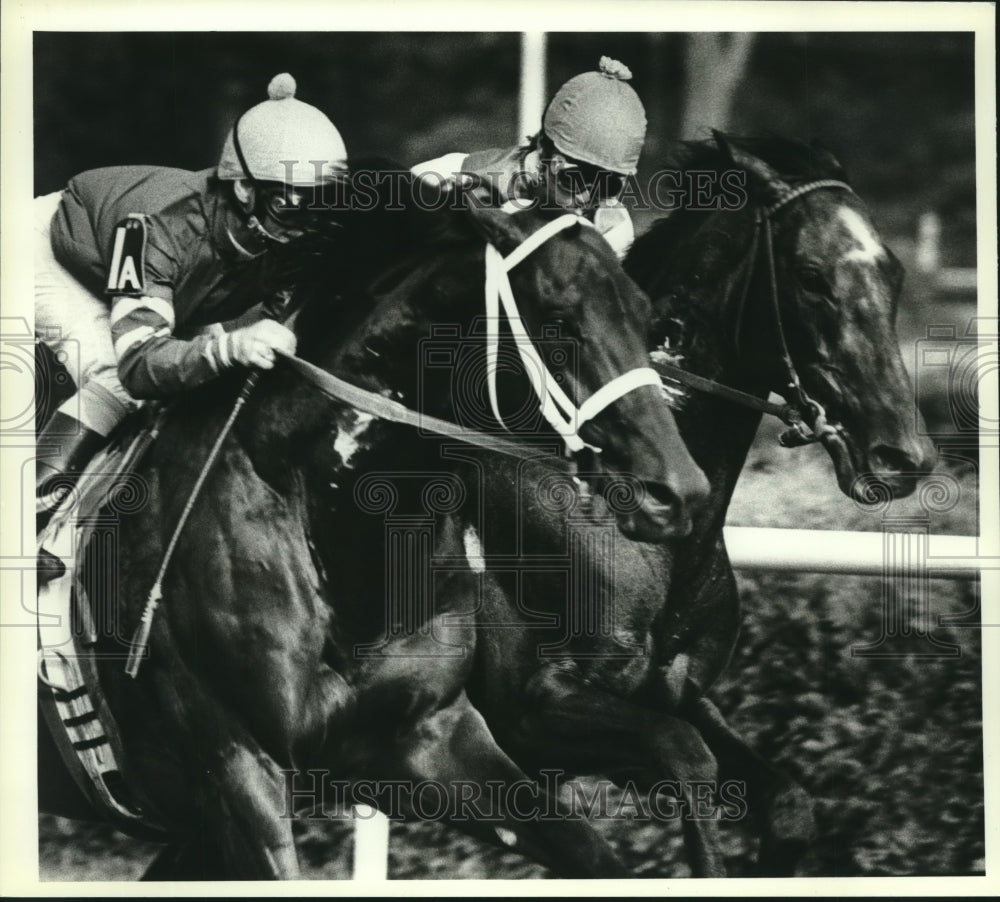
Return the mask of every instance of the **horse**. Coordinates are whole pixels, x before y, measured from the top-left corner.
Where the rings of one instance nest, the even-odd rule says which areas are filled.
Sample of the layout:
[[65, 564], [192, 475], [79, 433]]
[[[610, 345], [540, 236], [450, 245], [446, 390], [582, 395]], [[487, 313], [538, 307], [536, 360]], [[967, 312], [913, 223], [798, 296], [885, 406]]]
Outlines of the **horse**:
[[[841, 491], [862, 503], [880, 491], [905, 496], [935, 464], [935, 450], [922, 429], [893, 325], [903, 268], [876, 232], [867, 210], [831, 153], [793, 140], [730, 138], [716, 133], [714, 140], [687, 144], [678, 166], [682, 172], [707, 172], [745, 186], [746, 202], [727, 209], [678, 209], [636, 240], [623, 266], [653, 301], [647, 345], [700, 380], [675, 412], [685, 442], [712, 485], [708, 501], [695, 513], [692, 531], [663, 545], [639, 544], [609, 530], [595, 540], [592, 527], [571, 521], [583, 511], [592, 522], [608, 515], [533, 464], [495, 458], [471, 461], [464, 479], [479, 483], [487, 505], [465, 510], [466, 529], [478, 530], [475, 558], [483, 582], [475, 602], [481, 626], [468, 693], [502, 748], [529, 774], [555, 769], [566, 775], [602, 775], [619, 784], [684, 799], [683, 825], [693, 875], [725, 876], [717, 820], [697, 815], [698, 799], [683, 787], [742, 781], [747, 805], [760, 824], [759, 868], [764, 874], [791, 874], [815, 827], [805, 790], [756, 754], [728, 725], [706, 694], [728, 665], [740, 628], [739, 598], [723, 535], [727, 507], [765, 408], [785, 410], [791, 443], [820, 439], [829, 451]], [[529, 588], [518, 579], [546, 554], [570, 563], [533, 574]], [[765, 400], [773, 390], [789, 399], [783, 409]]]
[[[619, 515], [620, 529], [642, 541], [661, 541], [690, 527], [691, 513], [708, 486], [685, 449], [660, 388], [645, 373], [645, 331], [650, 305], [594, 230], [576, 220], [554, 223], [532, 210], [511, 216], [487, 207], [425, 210], [413, 203], [391, 216], [383, 203], [350, 205], [338, 250], [324, 259], [311, 296], [295, 321], [301, 361], [284, 361], [252, 385], [238, 373], [192, 392], [163, 409], [154, 441], [135, 470], [149, 500], [119, 513], [117, 597], [109, 600], [118, 630], [101, 630], [96, 647], [100, 684], [120, 730], [125, 780], [136, 805], [173, 839], [148, 872], [149, 878], [295, 878], [298, 867], [291, 826], [300, 779], [321, 771], [357, 786], [359, 781], [439, 781], [455, 811], [459, 784], [525, 781], [525, 774], [498, 748], [465, 693], [475, 645], [474, 622], [459, 617], [475, 576], [468, 568], [449, 574], [438, 603], [403, 622], [384, 602], [394, 589], [380, 557], [385, 527], [359, 508], [380, 504], [386, 491], [364, 480], [374, 474], [401, 474], [393, 502], [420, 503], [429, 495], [408, 485], [405, 476], [437, 466], [431, 499], [450, 512], [448, 468], [442, 473], [436, 447], [413, 426], [383, 422], [332, 396], [322, 374], [341, 377], [383, 403], [409, 403], [427, 423], [458, 420], [469, 403], [416, 379], [421, 342], [441, 323], [460, 331], [464, 346], [491, 347], [471, 330], [480, 311], [484, 265], [515, 306], [508, 319], [523, 359], [534, 345], [528, 337], [560, 323], [593, 336], [587, 356], [573, 365], [536, 355], [531, 362], [551, 368], [529, 382], [544, 409], [558, 377], [570, 415], [543, 423], [545, 441], [600, 457], [602, 470], [589, 483], [600, 492], [614, 492], [616, 472], [636, 476], [644, 497]], [[561, 874], [620, 874], [618, 859], [584, 824], [523, 821], [505, 803], [491, 821], [454, 817], [456, 825], [496, 844], [513, 841]], [[122, 666], [122, 636], [140, 623], [149, 614], [148, 652], [129, 675]], [[460, 560], [464, 537], [443, 514], [433, 528], [433, 541]], [[220, 448], [174, 546], [170, 541], [214, 443]], [[170, 545], [174, 553], [163, 574], [160, 606], [142, 606]], [[243, 407], [228, 434], [219, 430], [242, 385]], [[91, 565], [80, 577], [92, 597], [101, 588], [99, 568]], [[490, 389], [495, 410], [506, 405], [502, 379]]]

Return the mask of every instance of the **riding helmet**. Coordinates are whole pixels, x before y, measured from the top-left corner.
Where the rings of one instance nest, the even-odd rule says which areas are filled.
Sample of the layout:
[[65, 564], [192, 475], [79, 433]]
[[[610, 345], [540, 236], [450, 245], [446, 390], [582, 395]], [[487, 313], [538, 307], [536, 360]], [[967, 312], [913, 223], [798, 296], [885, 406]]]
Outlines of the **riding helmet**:
[[627, 81], [631, 79], [631, 71], [622, 63], [605, 56], [600, 59], [599, 70], [577, 75], [565, 83], [550, 101], [543, 118], [543, 130], [558, 150], [576, 160], [625, 175], [635, 174], [646, 131], [646, 117], [642, 102]]
[[347, 152], [341, 135], [327, 116], [315, 107], [295, 98], [296, 82], [290, 74], [282, 73], [273, 78], [268, 87], [268, 99], [247, 110], [237, 121], [227, 136], [217, 170], [218, 178], [226, 180], [246, 179], [277, 182], [301, 187], [316, 186], [332, 180], [347, 170]]

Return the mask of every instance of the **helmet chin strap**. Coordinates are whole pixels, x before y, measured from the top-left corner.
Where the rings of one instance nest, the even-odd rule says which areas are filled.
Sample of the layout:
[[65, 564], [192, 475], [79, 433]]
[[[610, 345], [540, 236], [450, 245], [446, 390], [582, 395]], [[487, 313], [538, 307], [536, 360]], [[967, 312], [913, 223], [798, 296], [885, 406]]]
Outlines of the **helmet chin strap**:
[[[250, 231], [264, 240], [280, 244], [287, 244], [289, 239], [276, 236], [267, 230], [254, 210], [260, 202], [262, 195], [260, 182], [253, 174], [246, 160], [239, 137], [239, 128], [244, 115], [240, 115], [233, 127], [233, 145], [238, 160], [253, 191], [253, 204], [250, 215], [246, 221], [246, 225]], [[230, 238], [239, 246], [230, 233]]]
[[287, 244], [290, 239], [286, 237], [280, 237], [273, 234], [267, 230], [256, 214], [252, 213], [246, 222], [247, 227], [253, 232], [264, 239], [280, 244]]
[[241, 254], [248, 259], [253, 259], [258, 257], [266, 252], [266, 248], [255, 252], [245, 247], [237, 238], [233, 233], [232, 229], [227, 226], [225, 230], [226, 234], [234, 248]]

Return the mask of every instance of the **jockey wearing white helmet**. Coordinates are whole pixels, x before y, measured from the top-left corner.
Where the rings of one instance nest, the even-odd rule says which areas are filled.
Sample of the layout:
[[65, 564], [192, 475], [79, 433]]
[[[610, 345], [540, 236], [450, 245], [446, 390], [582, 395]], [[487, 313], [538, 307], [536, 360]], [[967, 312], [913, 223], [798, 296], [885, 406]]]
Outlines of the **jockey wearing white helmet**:
[[618, 200], [627, 178], [635, 174], [646, 133], [646, 115], [641, 101], [628, 82], [632, 72], [620, 62], [602, 56], [598, 71], [585, 72], [570, 79], [557, 91], [545, 111], [541, 130], [523, 146], [468, 153], [453, 153], [415, 166], [412, 171], [420, 177], [439, 180], [459, 177], [463, 173], [477, 175], [490, 181], [504, 200], [512, 201], [511, 208], [518, 208], [517, 200], [536, 198], [590, 218], [621, 257], [634, 239], [634, 230], [628, 212]]
[[150, 166], [123, 166], [87, 171], [71, 179], [64, 191], [35, 199], [36, 335], [64, 361], [79, 393], [57, 411], [38, 438], [39, 445], [58, 446], [58, 454], [39, 461], [36, 493], [41, 496], [71, 483], [97, 448], [140, 399], [168, 397], [208, 381], [235, 365], [271, 369], [276, 350], [295, 351], [295, 335], [275, 321], [265, 319], [228, 333], [219, 326], [261, 303], [259, 283], [267, 251], [301, 236], [315, 224], [314, 192], [347, 172], [346, 150], [339, 132], [323, 112], [294, 98], [295, 81], [286, 73], [270, 81], [268, 99], [245, 112], [228, 134], [218, 167], [197, 172]]

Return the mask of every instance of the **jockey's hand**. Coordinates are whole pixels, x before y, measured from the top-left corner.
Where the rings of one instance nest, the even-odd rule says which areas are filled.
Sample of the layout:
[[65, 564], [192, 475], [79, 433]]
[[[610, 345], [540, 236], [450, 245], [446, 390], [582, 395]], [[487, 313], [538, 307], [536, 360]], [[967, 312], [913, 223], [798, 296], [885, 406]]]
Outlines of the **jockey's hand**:
[[245, 366], [263, 369], [271, 369], [275, 365], [276, 351], [290, 355], [295, 353], [297, 342], [296, 336], [286, 327], [271, 319], [264, 319], [234, 331], [228, 335], [230, 355], [233, 361]]

